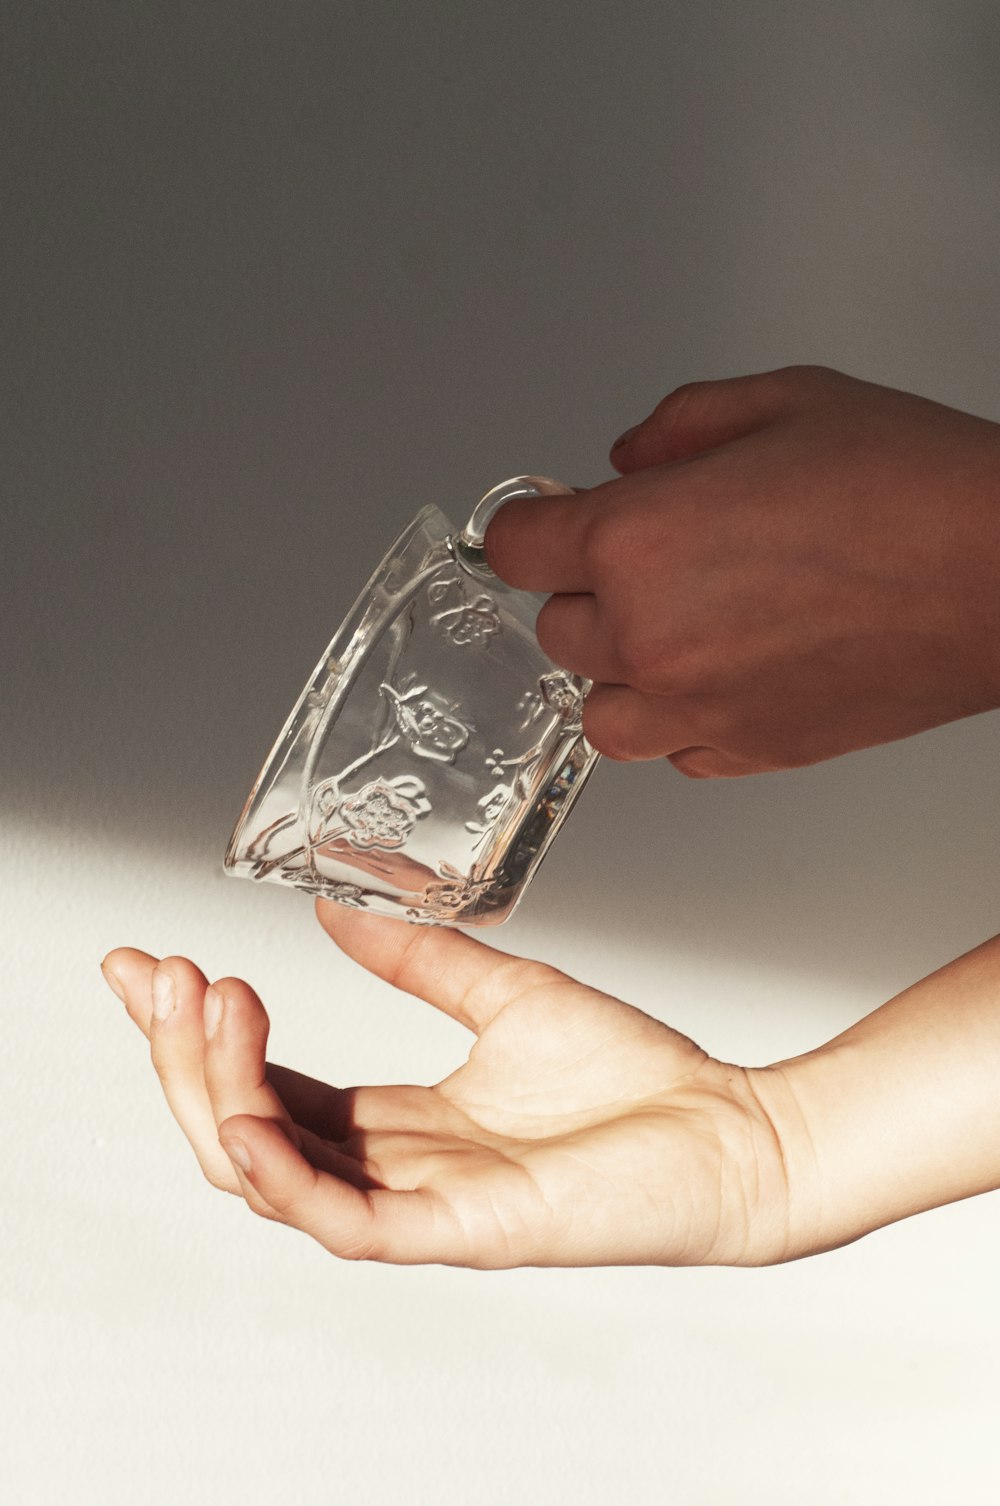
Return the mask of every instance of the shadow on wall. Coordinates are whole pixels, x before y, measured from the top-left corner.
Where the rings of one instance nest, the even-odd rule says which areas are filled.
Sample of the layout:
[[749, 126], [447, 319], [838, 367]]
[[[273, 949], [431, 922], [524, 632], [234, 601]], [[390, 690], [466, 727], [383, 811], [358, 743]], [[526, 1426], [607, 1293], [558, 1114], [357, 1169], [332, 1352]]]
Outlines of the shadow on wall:
[[724, 781], [688, 781], [664, 764], [625, 765], [602, 763], [549, 861], [563, 877], [543, 867], [535, 884], [552, 926], [610, 930], [618, 941], [669, 946], [732, 967], [818, 975], [878, 998], [931, 971], [1000, 930], [1000, 857], [995, 814], [1000, 804], [1000, 713], [991, 713], [882, 748], [867, 750], [810, 768]]
[[[996, 814], [1000, 806], [1000, 712], [806, 769], [725, 781], [688, 781], [664, 762], [622, 765], [604, 759], [542, 868], [512, 927], [483, 933], [485, 940], [545, 955], [545, 933], [696, 956], [722, 968], [823, 977], [835, 987], [864, 990], [876, 1002], [996, 932], [1000, 870]], [[226, 628], [189, 636], [159, 675], [150, 674], [130, 705], [128, 686], [115, 688], [117, 705], [106, 718], [83, 708], [71, 739], [60, 740], [57, 719], [42, 727], [36, 768], [24, 768], [6, 796], [11, 813], [85, 842], [89, 833], [120, 851], [126, 862], [188, 864], [195, 882], [220, 869], [226, 840], [260, 763], [320, 647], [302, 624], [319, 616], [314, 607], [276, 640], [267, 627], [258, 653], [234, 657], [227, 675]]]
[[[5, 557], [16, 564], [0, 602], [2, 808], [17, 824], [98, 837], [146, 861], [178, 856], [198, 871], [218, 860], [248, 787], [307, 674], [392, 534], [427, 500], [453, 514], [506, 474], [537, 469], [586, 486], [607, 443], [677, 381], [817, 357], [955, 401], [996, 384], [995, 216], [982, 171], [996, 153], [953, 150], [960, 129], [993, 146], [996, 96], [968, 89], [972, 26], [942, 51], [935, 28], [827, 7], [820, 23], [791, 8], [782, 45], [742, 6], [662, 7], [630, 31], [605, 7], [583, 7], [579, 28], [534, 4], [435, 20], [425, 7], [269, 13], [249, 25], [245, 6], [107, 7], [102, 27], [69, 9], [57, 28], [26, 7], [10, 33], [8, 219], [21, 232], [3, 271], [13, 312], [4, 356], [18, 383], [4, 449]], [[736, 964], [785, 967], [865, 984], [895, 970], [914, 978], [995, 929], [998, 721], [990, 716], [818, 768], [730, 783], [690, 783], [664, 766], [601, 767], [527, 901], [559, 929], [666, 943]], [[949, 351], [965, 377], [934, 387]], [[628, 110], [607, 80], [628, 78]], [[977, 10], [995, 52], [996, 18]]]

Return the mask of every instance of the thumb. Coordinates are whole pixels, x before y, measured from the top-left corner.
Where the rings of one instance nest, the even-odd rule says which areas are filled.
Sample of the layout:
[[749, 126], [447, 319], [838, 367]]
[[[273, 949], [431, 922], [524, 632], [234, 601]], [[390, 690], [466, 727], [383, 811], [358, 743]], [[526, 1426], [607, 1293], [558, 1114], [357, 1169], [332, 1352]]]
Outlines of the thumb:
[[801, 387], [794, 379], [795, 367], [776, 371], [728, 379], [687, 383], [667, 395], [644, 421], [622, 434], [609, 453], [612, 465], [623, 475], [656, 465], [688, 459], [761, 428], [789, 409]]

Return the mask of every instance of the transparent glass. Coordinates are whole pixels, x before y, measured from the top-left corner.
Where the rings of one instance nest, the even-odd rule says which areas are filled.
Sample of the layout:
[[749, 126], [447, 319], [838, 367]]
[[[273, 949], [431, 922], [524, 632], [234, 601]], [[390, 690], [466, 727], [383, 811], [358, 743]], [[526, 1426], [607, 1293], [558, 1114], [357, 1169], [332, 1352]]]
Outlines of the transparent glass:
[[484, 496], [461, 533], [434, 505], [422, 509], [384, 558], [321, 659], [286, 723], [236, 823], [224, 861], [228, 874], [284, 883], [343, 903], [415, 922], [472, 926], [501, 923], [510, 916], [598, 759], [581, 731], [582, 704], [589, 683], [558, 668], [541, 651], [533, 629], [542, 597], [511, 589], [489, 572], [481, 545], [491, 514], [510, 497], [565, 493], [570, 490], [546, 478], [517, 477]]

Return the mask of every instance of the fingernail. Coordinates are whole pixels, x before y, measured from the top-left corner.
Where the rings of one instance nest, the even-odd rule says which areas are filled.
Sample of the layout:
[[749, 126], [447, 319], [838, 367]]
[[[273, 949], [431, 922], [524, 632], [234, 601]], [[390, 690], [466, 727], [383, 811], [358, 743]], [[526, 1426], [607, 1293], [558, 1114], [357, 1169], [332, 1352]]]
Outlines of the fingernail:
[[640, 425], [635, 425], [626, 431], [617, 438], [612, 447], [613, 451], [617, 450], [626, 444], [636, 432]]
[[215, 988], [210, 986], [206, 991], [204, 999], [203, 1010], [204, 1031], [206, 1038], [212, 1038], [215, 1034], [221, 1020], [224, 1002], [222, 995]]
[[219, 1140], [224, 1150], [235, 1165], [246, 1174], [251, 1174], [252, 1166], [248, 1150], [244, 1142], [237, 1138]]
[[111, 989], [117, 996], [121, 1002], [125, 1002], [125, 994], [124, 987], [118, 975], [102, 963], [101, 968], [102, 974], [106, 982]]
[[175, 1007], [176, 995], [174, 982], [169, 973], [158, 969], [153, 972], [152, 987], [152, 1011], [155, 1018], [160, 1021], [165, 1020], [171, 1013]]

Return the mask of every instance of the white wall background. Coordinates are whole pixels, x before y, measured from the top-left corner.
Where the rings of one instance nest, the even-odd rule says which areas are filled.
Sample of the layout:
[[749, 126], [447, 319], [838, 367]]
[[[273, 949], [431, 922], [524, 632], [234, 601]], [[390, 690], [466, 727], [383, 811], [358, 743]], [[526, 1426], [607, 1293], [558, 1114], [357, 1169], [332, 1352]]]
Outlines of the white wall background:
[[[320, 934], [303, 896], [224, 881], [218, 865], [234, 816], [293, 694], [391, 534], [427, 499], [458, 515], [498, 478], [536, 469], [584, 486], [607, 477], [607, 446], [677, 382], [814, 360], [1000, 417], [1000, 12], [984, 0], [617, 3], [192, 0], [14, 4], [4, 7], [4, 364], [2, 662], [4, 1022], [0, 1175], [0, 1495], [20, 1506], [341, 1506], [594, 1506], [615, 1500], [688, 1506], [997, 1500], [1000, 1202], [984, 1198], [895, 1226], [843, 1251], [776, 1270], [467, 1272], [346, 1266], [207, 1187], [161, 1100], [142, 1041], [100, 979], [97, 962], [113, 944], [190, 953], [213, 975], [234, 971], [254, 980], [273, 1012], [273, 1057], [338, 1082], [435, 1080], [464, 1048], [459, 1027], [359, 974]], [[731, 783], [688, 783], [667, 767], [602, 767], [501, 945], [550, 960], [663, 1016], [723, 1057], [756, 1063], [809, 1048], [998, 928], [998, 721], [993, 715], [807, 771]]]

